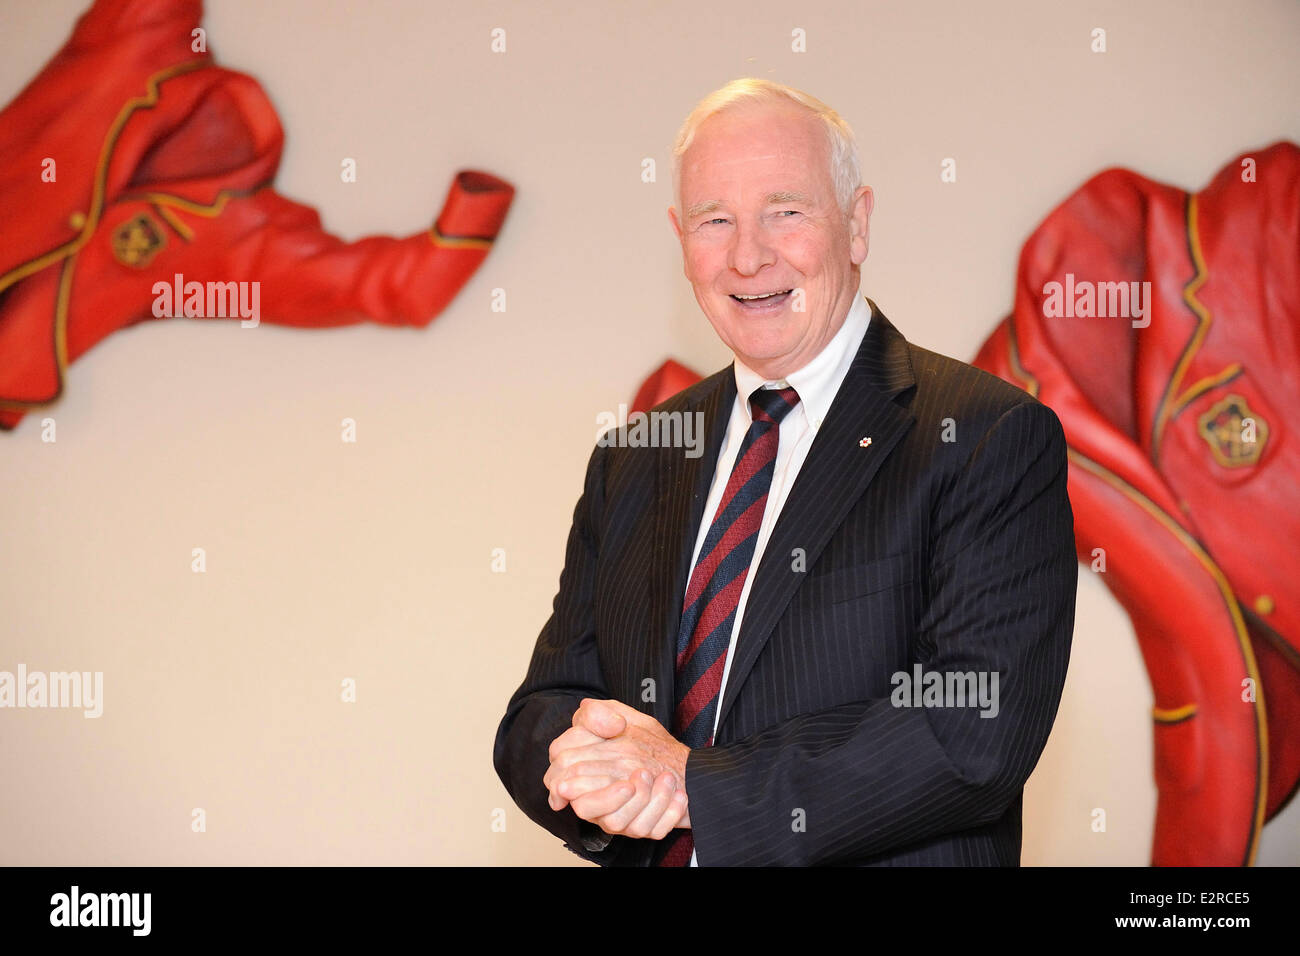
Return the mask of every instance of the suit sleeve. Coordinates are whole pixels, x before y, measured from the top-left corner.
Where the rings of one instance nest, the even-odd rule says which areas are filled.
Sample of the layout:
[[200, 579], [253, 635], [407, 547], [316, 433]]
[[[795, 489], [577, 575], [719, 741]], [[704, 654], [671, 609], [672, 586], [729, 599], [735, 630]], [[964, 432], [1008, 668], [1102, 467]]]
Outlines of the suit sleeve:
[[963, 468], [945, 485], [933, 505], [929, 599], [913, 641], [913, 660], [926, 671], [998, 674], [997, 716], [982, 716], [980, 707], [900, 707], [884, 696], [786, 720], [744, 740], [691, 752], [685, 780], [697, 854], [702, 865], [806, 865], [856, 861], [943, 834], [993, 823], [1016, 801], [1046, 742], [1061, 695], [1072, 634], [1077, 573], [1064, 436], [1054, 412], [1035, 401], [1011, 407], [981, 439]]
[[[604, 501], [604, 465], [607, 448], [597, 445], [589, 461], [582, 496], [576, 506], [558, 592], [553, 603], [553, 613], [539, 634], [525, 679], [510, 700], [495, 737], [494, 768], [514, 801], [534, 821], [565, 842], [566, 847], [584, 858], [606, 866], [629, 862], [633, 843], [646, 843], [607, 835], [596, 826], [580, 819], [569, 806], [556, 813], [548, 804], [548, 792], [542, 781], [549, 766], [549, 744], [572, 725], [572, 717], [584, 697], [609, 699], [597, 650], [594, 620], [595, 579]], [[593, 848], [609, 841], [603, 851]]]

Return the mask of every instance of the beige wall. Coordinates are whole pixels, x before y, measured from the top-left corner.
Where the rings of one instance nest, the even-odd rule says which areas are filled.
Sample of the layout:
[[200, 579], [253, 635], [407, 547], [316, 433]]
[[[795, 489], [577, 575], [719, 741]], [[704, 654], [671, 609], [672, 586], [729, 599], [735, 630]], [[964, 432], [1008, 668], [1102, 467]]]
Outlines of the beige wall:
[[[1300, 135], [1300, 77], [1293, 64], [1300, 5], [1278, 2], [912, 3], [465, 3], [220, 0], [205, 21], [218, 62], [259, 77], [283, 117], [289, 141], [277, 187], [319, 208], [328, 227], [345, 237], [426, 229], [456, 168], [476, 165], [514, 180], [520, 193], [497, 248], [453, 305], [427, 330], [362, 327], [317, 332], [176, 320], [119, 331], [72, 367], [54, 445], [41, 443], [36, 415], [0, 440], [0, 669], [104, 671], [104, 716], [94, 721], [70, 711], [0, 711], [0, 863], [578, 863], [511, 805], [490, 764], [493, 732], [549, 610], [598, 411], [615, 409], [666, 355], [711, 371], [730, 360], [694, 303], [668, 222], [671, 136], [697, 98], [737, 75], [764, 75], [810, 91], [836, 107], [856, 129], [877, 205], [863, 287], [914, 342], [965, 359], [1010, 307], [1017, 252], [1034, 225], [1089, 174], [1114, 164], [1195, 189], [1239, 149]], [[1025, 863], [1144, 863], [1154, 814], [1148, 687], [1127, 619], [1091, 573], [1082, 574], [1071, 675], [1055, 730], [1026, 794]], [[11, 98], [63, 40], [82, 3], [0, 4], [0, 98]], [[1300, 806], [1266, 829], [1259, 861], [1300, 863]], [[1109, 53], [1089, 53], [1089, 30], [1107, 29]], [[358, 159], [360, 182], [340, 183], [340, 160]], [[490, 28], [506, 28], [508, 53], [489, 53]], [[340, 442], [341, 418], [358, 420], [358, 444]], [[958, 183], [940, 183], [939, 162], [956, 157]], [[190, 572], [191, 548], [207, 549], [208, 573]], [[1089, 831], [1091, 808], [1108, 810], [1107, 833]], [[507, 313], [489, 311], [492, 288], [508, 290]], [[659, 162], [658, 182], [639, 181], [644, 156]], [[808, 53], [789, 52], [793, 28], [806, 29]], [[338, 701], [343, 678], [357, 680], [357, 703]], [[505, 548], [507, 573], [491, 573], [491, 549]], [[206, 810], [207, 832], [191, 833], [192, 808]], [[506, 833], [490, 827], [496, 807], [506, 807]]]

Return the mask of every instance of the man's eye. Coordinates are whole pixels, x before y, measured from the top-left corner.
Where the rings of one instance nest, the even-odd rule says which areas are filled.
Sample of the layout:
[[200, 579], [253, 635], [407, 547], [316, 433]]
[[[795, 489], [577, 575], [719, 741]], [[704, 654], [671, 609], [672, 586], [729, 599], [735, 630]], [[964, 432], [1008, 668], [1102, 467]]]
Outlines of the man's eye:
[[728, 221], [727, 219], [723, 218], [716, 218], [705, 221], [705, 224], [724, 223]]
[[782, 210], [778, 212], [778, 216], [783, 216], [788, 215], [793, 216], [801, 214], [796, 210]]

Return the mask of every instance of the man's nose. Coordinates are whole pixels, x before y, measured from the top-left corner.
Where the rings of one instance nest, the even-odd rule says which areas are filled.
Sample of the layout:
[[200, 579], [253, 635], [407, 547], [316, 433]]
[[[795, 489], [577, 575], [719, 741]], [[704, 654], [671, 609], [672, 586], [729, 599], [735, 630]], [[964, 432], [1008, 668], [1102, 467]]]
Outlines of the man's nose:
[[776, 255], [769, 238], [759, 223], [751, 221], [738, 221], [729, 255], [729, 266], [735, 271], [743, 275], [754, 275], [765, 266], [776, 262]]

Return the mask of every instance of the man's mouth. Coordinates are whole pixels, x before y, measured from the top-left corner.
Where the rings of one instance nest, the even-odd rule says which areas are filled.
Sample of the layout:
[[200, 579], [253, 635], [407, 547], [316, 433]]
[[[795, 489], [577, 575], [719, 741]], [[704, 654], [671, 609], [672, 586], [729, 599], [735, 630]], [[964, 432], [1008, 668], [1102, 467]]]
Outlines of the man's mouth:
[[788, 289], [750, 295], [730, 294], [731, 298], [747, 311], [775, 311], [783, 305], [793, 290]]

